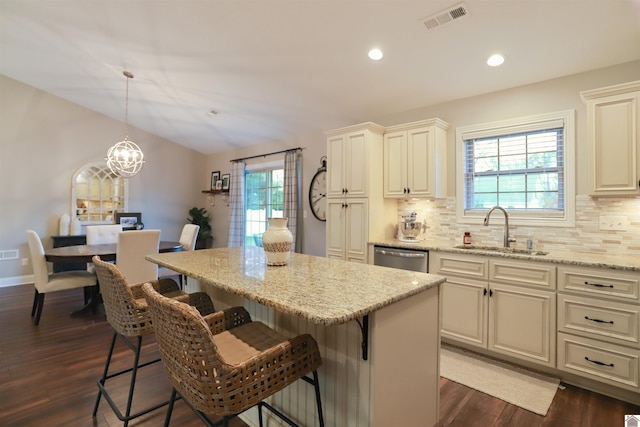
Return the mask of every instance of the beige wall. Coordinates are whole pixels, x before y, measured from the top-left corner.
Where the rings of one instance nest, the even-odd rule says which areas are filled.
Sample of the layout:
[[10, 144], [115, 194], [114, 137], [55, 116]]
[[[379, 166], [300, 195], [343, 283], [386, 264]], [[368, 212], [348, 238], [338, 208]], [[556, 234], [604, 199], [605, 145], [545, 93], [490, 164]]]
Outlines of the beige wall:
[[[24, 230], [31, 227], [43, 236], [55, 234], [58, 215], [69, 210], [70, 178], [74, 171], [83, 164], [101, 160], [109, 146], [123, 137], [121, 123], [12, 80], [0, 76], [0, 238], [0, 250], [20, 248], [22, 257], [27, 257]], [[326, 154], [326, 142], [323, 132], [300, 135], [252, 147], [205, 156], [155, 136], [132, 129], [131, 138], [143, 147], [147, 161], [144, 170], [130, 181], [130, 209], [143, 211], [145, 226], [162, 228], [164, 238], [176, 237], [191, 206], [207, 207], [213, 219], [214, 247], [226, 246], [228, 235], [227, 208], [218, 195], [213, 207], [201, 191], [209, 188], [211, 171], [229, 172], [231, 159], [303, 146], [303, 208], [308, 212], [303, 224], [304, 239], [303, 250], [308, 254], [325, 255], [325, 223], [316, 220], [309, 211], [307, 196], [309, 183], [320, 164], [320, 158]], [[448, 197], [455, 197], [455, 127], [569, 109], [576, 109], [577, 195], [585, 195], [587, 191], [586, 111], [579, 95], [580, 91], [636, 80], [640, 77], [640, 61], [624, 64], [447, 103], [381, 117], [372, 117], [366, 119], [387, 126], [435, 117], [442, 118], [453, 126], [449, 136]], [[31, 274], [30, 268], [22, 268], [19, 261], [0, 261], [0, 286], [14, 277]], [[451, 236], [456, 242], [458, 230], [453, 227]]]
[[[71, 178], [74, 172], [86, 163], [103, 161], [107, 150], [114, 143], [123, 139], [124, 128], [122, 123], [0, 75], [0, 250], [20, 249], [20, 258], [29, 258], [25, 230], [33, 228], [43, 239], [46, 248], [52, 246], [48, 236], [58, 234], [57, 222], [60, 215], [70, 210]], [[142, 171], [130, 180], [129, 210], [142, 212], [145, 227], [162, 229], [161, 237], [166, 240], [177, 240], [188, 215], [188, 208], [203, 205], [197, 172], [205, 168], [205, 156], [193, 150], [130, 127], [130, 139], [139, 144], [145, 154], [146, 163]], [[32, 273], [31, 266], [22, 267], [20, 259], [0, 261], [0, 286], [24, 282]]]
[[[210, 175], [212, 171], [221, 171], [221, 175], [230, 172], [230, 160], [299, 147], [304, 148], [302, 152], [303, 198], [303, 209], [308, 215], [303, 221], [303, 253], [321, 256], [325, 256], [325, 223], [317, 220], [309, 210], [308, 197], [309, 182], [321, 164], [320, 161], [321, 157], [326, 155], [326, 140], [323, 133], [317, 133], [293, 137], [285, 140], [271, 142], [248, 148], [229, 151], [208, 156], [207, 170], [203, 171], [201, 178], [203, 190], [208, 188], [210, 184]], [[223, 247], [227, 246], [229, 225], [227, 207], [223, 202], [220, 196], [215, 196], [215, 205], [206, 207], [213, 218], [212, 224], [214, 231], [213, 247]], [[271, 161], [283, 157], [282, 155], [246, 160], [247, 165]]]
[[[571, 109], [576, 110], [576, 169], [577, 195], [586, 195], [587, 189], [586, 113], [586, 109], [579, 95], [581, 91], [640, 79], [640, 60], [629, 63], [587, 72], [438, 105], [430, 106], [382, 117], [372, 117], [367, 119], [385, 126], [438, 117], [451, 124], [448, 147], [448, 195], [455, 198], [455, 127]], [[325, 255], [325, 225], [314, 218], [309, 211], [307, 195], [309, 183], [319, 164], [320, 157], [326, 154], [326, 140], [322, 132], [242, 150], [237, 150], [209, 156], [207, 164], [209, 170], [203, 172], [201, 177], [203, 189], [207, 188], [211, 170], [220, 170], [224, 173], [228, 172], [230, 159], [300, 146], [308, 148], [304, 152], [303, 193], [305, 198], [304, 208], [308, 213], [304, 226], [305, 237], [304, 252], [317, 255]], [[214, 246], [226, 246], [228, 234], [228, 221], [226, 217], [226, 208], [217, 199], [216, 206], [210, 207], [215, 217], [214, 229], [216, 236]], [[442, 233], [457, 242], [459, 229], [455, 225]], [[552, 235], [557, 229], [543, 230]], [[396, 222], [394, 217], [388, 219], [389, 223]], [[344, 122], [345, 126], [355, 124]], [[597, 220], [597, 215], [592, 216], [593, 220]], [[583, 221], [582, 226], [590, 226]], [[443, 200], [441, 204], [451, 203]], [[607, 232], [609, 239], [612, 232]], [[632, 227], [637, 228], [635, 222]]]

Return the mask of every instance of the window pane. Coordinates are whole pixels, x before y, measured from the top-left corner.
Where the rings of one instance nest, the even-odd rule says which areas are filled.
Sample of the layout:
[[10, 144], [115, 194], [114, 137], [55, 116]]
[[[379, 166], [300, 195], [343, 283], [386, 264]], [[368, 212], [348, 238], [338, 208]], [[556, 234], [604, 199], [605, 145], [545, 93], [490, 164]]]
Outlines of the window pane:
[[498, 169], [498, 156], [494, 157], [479, 158], [475, 160], [474, 172], [478, 172], [497, 171]]
[[484, 193], [482, 194], [477, 194], [475, 195], [473, 208], [478, 209], [487, 209], [492, 207], [498, 205], [497, 193]]
[[499, 183], [499, 192], [524, 192], [526, 188], [526, 176], [523, 174], [517, 174], [513, 175], [506, 175], [500, 176]]
[[523, 154], [517, 154], [519, 155], [500, 156], [500, 170], [505, 171], [505, 170], [526, 169], [526, 156]]
[[558, 191], [558, 174], [554, 172], [552, 173], [547, 173], [529, 174], [527, 180], [527, 191]]
[[496, 192], [498, 188], [497, 178], [494, 174], [489, 176], [479, 176], [474, 179], [474, 193]]
[[245, 176], [245, 205], [246, 209], [245, 224], [245, 246], [262, 246], [262, 235], [266, 229], [267, 225], [267, 218], [272, 217], [283, 217], [283, 194], [284, 172], [283, 168], [272, 170], [249, 173]]
[[526, 208], [526, 200], [525, 193], [524, 192], [520, 193], [500, 193], [499, 197], [498, 204], [499, 205], [507, 209], [522, 209]]
[[558, 192], [533, 192], [528, 194], [528, 207], [532, 209], [559, 209], [558, 202]]

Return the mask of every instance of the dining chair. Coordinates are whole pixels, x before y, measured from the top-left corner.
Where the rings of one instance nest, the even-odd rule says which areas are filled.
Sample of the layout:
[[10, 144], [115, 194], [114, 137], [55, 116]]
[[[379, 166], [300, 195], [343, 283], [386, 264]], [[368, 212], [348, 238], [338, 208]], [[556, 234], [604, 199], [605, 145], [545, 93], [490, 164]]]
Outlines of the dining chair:
[[116, 254], [116, 264], [128, 283], [142, 283], [148, 281], [158, 280], [158, 270], [157, 265], [146, 260], [145, 256], [149, 254], [157, 254], [159, 250], [160, 230], [132, 230], [119, 233]]
[[[110, 224], [108, 225], [90, 225], [85, 227], [86, 241], [86, 245], [113, 244], [118, 244], [118, 236], [122, 231], [122, 226], [119, 224]], [[91, 263], [87, 265], [87, 271], [92, 272], [96, 272], [94, 267]]]
[[[124, 427], [128, 425], [129, 421], [170, 403], [165, 401], [131, 414], [134, 391], [138, 369], [160, 361], [157, 359], [140, 364], [140, 355], [143, 337], [153, 333], [154, 329], [144, 295], [141, 289], [142, 284], [130, 284], [116, 265], [101, 260], [97, 255], [92, 258], [100, 285], [107, 319], [114, 330], [103, 373], [97, 384], [99, 389], [92, 416], [96, 416], [101, 398], [104, 397], [119, 420], [124, 421]], [[214, 312], [214, 307], [208, 295], [203, 292], [187, 294], [179, 290], [177, 283], [169, 278], [149, 282], [150, 287], [166, 297], [182, 301], [204, 315]], [[106, 387], [107, 380], [127, 373], [131, 373], [127, 402], [124, 414], [114, 401]], [[134, 353], [133, 367], [113, 373], [109, 373], [110, 366], [117, 337], [121, 339]], [[125, 234], [134, 233], [128, 230]]]
[[35, 231], [27, 229], [26, 233], [30, 252], [34, 275], [34, 281], [35, 291], [31, 314], [35, 319], [35, 325], [38, 325], [41, 317], [44, 302], [45, 294], [51, 292], [69, 289], [80, 288], [85, 288], [85, 303], [86, 303], [88, 294], [86, 290], [89, 287], [95, 287], [97, 283], [96, 275], [83, 270], [75, 271], [67, 271], [56, 273], [49, 273], [45, 256], [44, 248], [41, 239]]
[[[182, 251], [192, 251], [194, 250], [200, 226], [195, 224], [184, 224], [179, 241], [182, 247]], [[178, 276], [180, 288], [182, 289], [186, 280], [185, 276], [166, 267], [159, 266], [158, 269], [158, 278]]]
[[[262, 408], [265, 407], [291, 426], [297, 425], [292, 419], [263, 400], [285, 388], [297, 380], [302, 379], [314, 386], [320, 427], [324, 426], [317, 369], [322, 364], [317, 342], [308, 334], [287, 338], [261, 322], [253, 321], [247, 316], [237, 316], [235, 312], [218, 312], [204, 316], [193, 307], [160, 294], [149, 284], [143, 284], [142, 289], [147, 300], [165, 373], [173, 388], [165, 421], [165, 427], [169, 425], [174, 403], [178, 394], [207, 426], [221, 425], [228, 426], [229, 419], [254, 406], [258, 406], [259, 422], [262, 427]], [[210, 419], [211, 414], [223, 419], [213, 424]], [[310, 372], [314, 378], [307, 377]]]

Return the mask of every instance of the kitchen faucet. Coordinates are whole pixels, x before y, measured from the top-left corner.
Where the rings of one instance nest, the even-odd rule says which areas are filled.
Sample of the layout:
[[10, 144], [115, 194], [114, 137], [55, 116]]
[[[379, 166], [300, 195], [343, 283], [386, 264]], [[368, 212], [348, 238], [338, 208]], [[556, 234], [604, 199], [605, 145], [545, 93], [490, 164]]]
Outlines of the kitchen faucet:
[[493, 206], [487, 213], [483, 221], [484, 226], [489, 226], [489, 220], [491, 213], [495, 210], [499, 210], [503, 212], [505, 218], [504, 229], [504, 240], [503, 244], [505, 248], [510, 247], [510, 243], [517, 240], [509, 237], [509, 222], [508, 215], [507, 211], [503, 208], [499, 206]]

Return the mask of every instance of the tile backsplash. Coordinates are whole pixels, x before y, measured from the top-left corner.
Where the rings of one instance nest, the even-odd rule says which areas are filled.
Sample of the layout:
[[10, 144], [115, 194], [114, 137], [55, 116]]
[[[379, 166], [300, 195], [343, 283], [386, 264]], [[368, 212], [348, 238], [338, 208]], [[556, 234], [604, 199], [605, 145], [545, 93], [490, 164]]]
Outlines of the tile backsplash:
[[[640, 198], [592, 198], [588, 196], [576, 196], [576, 213], [575, 228], [553, 227], [538, 227], [510, 225], [510, 234], [517, 239], [514, 247], [525, 248], [527, 239], [533, 239], [533, 249], [550, 251], [557, 250], [596, 253], [619, 254], [629, 254], [635, 252], [640, 256]], [[462, 243], [462, 236], [465, 231], [470, 231], [472, 235], [472, 243], [480, 245], [502, 245], [503, 234], [501, 225], [485, 227], [479, 222], [477, 226], [470, 224], [457, 224], [456, 217], [455, 197], [445, 199], [398, 201], [399, 216], [404, 209], [411, 207], [418, 212], [418, 220], [427, 222], [426, 240], [451, 241], [456, 244]], [[619, 231], [600, 230], [600, 216], [616, 216], [625, 218], [624, 229]]]

